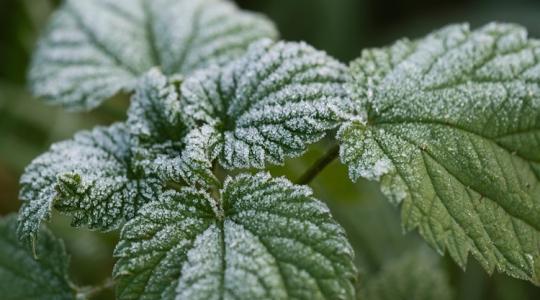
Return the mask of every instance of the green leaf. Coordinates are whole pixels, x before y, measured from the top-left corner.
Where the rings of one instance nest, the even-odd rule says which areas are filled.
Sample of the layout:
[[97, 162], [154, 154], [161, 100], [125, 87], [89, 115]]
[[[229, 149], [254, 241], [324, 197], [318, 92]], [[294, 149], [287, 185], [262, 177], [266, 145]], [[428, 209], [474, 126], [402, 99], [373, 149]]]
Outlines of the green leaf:
[[65, 250], [63, 242], [52, 235], [48, 230], [42, 229], [36, 237], [35, 251], [40, 254], [36, 260], [33, 253], [19, 241], [16, 233], [17, 225], [17, 219], [14, 214], [0, 219], [0, 292], [2, 299], [9, 300], [34, 299], [75, 299], [75, 292], [67, 274], [68, 272], [69, 258]]
[[264, 168], [265, 163], [282, 164], [285, 158], [299, 156], [304, 152], [308, 144], [315, 142], [322, 138], [326, 131], [337, 126], [342, 117], [342, 113], [347, 97], [343, 86], [347, 77], [344, 66], [324, 53], [302, 43], [274, 43], [268, 39], [252, 45], [245, 56], [224, 68], [211, 68], [198, 72], [184, 81], [181, 91], [185, 115], [189, 117], [195, 125], [206, 124], [214, 127], [220, 133], [219, 160], [226, 168]]
[[209, 187], [219, 185], [218, 181], [212, 173], [212, 161], [216, 158], [215, 149], [219, 137], [213, 128], [204, 125], [200, 128], [190, 129], [186, 126], [180, 105], [178, 86], [181, 82], [176, 79], [169, 79], [157, 69], [153, 69], [140, 79], [128, 113], [128, 125], [132, 138], [132, 146], [136, 165], [143, 169], [149, 174], [155, 174], [165, 181], [185, 182], [189, 184], [198, 184]]
[[351, 66], [350, 70], [354, 78], [350, 85], [359, 113], [339, 130], [339, 138], [342, 144], [341, 160], [350, 167], [350, 175], [353, 180], [363, 177], [381, 182], [383, 192], [395, 203], [401, 203], [404, 227], [409, 230], [418, 228], [422, 236], [441, 253], [447, 251], [458, 264], [464, 268], [470, 252], [490, 274], [495, 270], [540, 284], [540, 121], [540, 41], [527, 38], [526, 30], [516, 25], [493, 23], [475, 31], [470, 31], [467, 25], [449, 26], [417, 41], [401, 40], [389, 48], [367, 50]]
[[92, 229], [97, 229], [105, 231], [114, 229], [134, 216], [138, 209], [145, 203], [156, 198], [161, 188], [159, 180], [153, 177], [144, 177], [132, 167], [128, 132], [123, 124], [115, 124], [110, 127], [99, 127], [90, 132], [82, 132], [76, 135], [74, 139], [54, 144], [49, 151], [34, 160], [27, 168], [22, 176], [20, 197], [24, 202], [20, 211], [18, 232], [22, 238], [31, 241], [39, 229], [41, 222], [50, 219], [53, 207], [73, 217], [72, 226], [87, 226]]
[[416, 250], [401, 255], [399, 258], [388, 261], [379, 273], [372, 277], [368, 277], [365, 285], [362, 289], [362, 297], [359, 299], [372, 300], [388, 300], [403, 299], [426, 300], [448, 300], [452, 299], [452, 292], [448, 277], [435, 258], [429, 252]]
[[34, 94], [53, 104], [59, 104], [76, 111], [92, 109], [121, 90], [132, 91], [138, 77], [154, 66], [160, 66], [169, 74], [186, 74], [209, 65], [226, 63], [240, 56], [250, 43], [265, 37], [275, 38], [277, 34], [273, 24], [263, 16], [240, 11], [232, 2], [221, 0], [68, 0], [53, 17], [39, 45], [32, 64], [29, 79]]
[[128, 223], [123, 229], [120, 242], [114, 254], [119, 258], [114, 273], [118, 281], [118, 299], [348, 299], [352, 299], [354, 292], [352, 281], [355, 277], [352, 249], [348, 243], [343, 230], [332, 218], [326, 206], [312, 197], [312, 192], [308, 187], [296, 186], [283, 178], [273, 179], [267, 174], [241, 175], [233, 179], [227, 179], [219, 201], [204, 192], [189, 188], [164, 193], [156, 202], [149, 203], [140, 211], [140, 215]]

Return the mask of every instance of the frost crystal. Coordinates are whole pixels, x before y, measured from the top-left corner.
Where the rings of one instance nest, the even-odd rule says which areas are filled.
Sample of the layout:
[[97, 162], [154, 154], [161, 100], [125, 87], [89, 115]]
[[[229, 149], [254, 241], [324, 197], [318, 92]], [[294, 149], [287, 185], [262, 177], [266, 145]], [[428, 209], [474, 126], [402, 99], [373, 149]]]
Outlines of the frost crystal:
[[166, 78], [159, 70], [153, 69], [140, 80], [128, 113], [128, 126], [132, 136], [132, 144], [134, 155], [134, 164], [151, 176], [155, 175], [166, 181], [185, 182], [189, 184], [199, 184], [205, 186], [215, 186], [219, 184], [211, 171], [213, 161], [217, 155], [215, 151], [219, 136], [213, 128], [208, 126], [203, 126], [199, 128], [190, 129], [185, 125], [186, 121], [180, 108], [180, 98], [177, 88], [180, 82]]
[[21, 190], [20, 197], [24, 202], [20, 211], [18, 232], [21, 238], [30, 241], [39, 229], [41, 222], [50, 218], [53, 207], [73, 217], [73, 226], [85, 225], [92, 229], [107, 230], [114, 229], [127, 220], [133, 217], [138, 209], [145, 203], [156, 198], [160, 190], [160, 184], [157, 179], [150, 177], [143, 177], [132, 168], [129, 135], [123, 124], [116, 124], [107, 128], [99, 127], [91, 132], [83, 132], [76, 135], [74, 139], [54, 144], [49, 151], [34, 160], [26, 169], [21, 179]]
[[29, 77], [33, 92], [51, 103], [60, 104], [71, 110], [92, 109], [121, 90], [128, 91], [133, 90], [138, 77], [154, 66], [160, 66], [169, 74], [186, 74], [209, 65], [226, 63], [240, 56], [252, 42], [262, 38], [275, 38], [277, 34], [273, 24], [264, 17], [256, 14], [239, 11], [230, 1], [219, 0], [68, 0], [54, 16], [38, 46], [32, 65]]
[[150, 203], [141, 209], [139, 216], [126, 224], [115, 254], [119, 259], [114, 271], [119, 283], [119, 299], [274, 299], [352, 299], [354, 294], [353, 280], [355, 276], [355, 269], [352, 261], [353, 253], [342, 228], [333, 220], [326, 206], [321, 202], [313, 198], [309, 188], [293, 185], [285, 179], [273, 179], [268, 174], [244, 175], [226, 180], [219, 202], [206, 193], [185, 187], [178, 192], [166, 192], [155, 202]]
[[34, 253], [19, 241], [16, 233], [17, 219], [14, 214], [0, 219], [0, 279], [0, 293], [3, 299], [55, 299], [62, 300], [75, 299], [75, 292], [67, 274], [68, 270], [69, 258], [66, 252], [62, 241], [53, 236], [47, 229], [41, 229], [37, 235], [34, 252], [38, 255], [38, 259], [34, 259]]
[[324, 53], [302, 43], [276, 43], [266, 40], [252, 45], [245, 56], [224, 68], [211, 68], [195, 73], [182, 84], [182, 98], [185, 114], [193, 124], [206, 124], [212, 126], [221, 133], [221, 141], [219, 157], [221, 163], [227, 168], [264, 168], [266, 163], [281, 164], [285, 158], [298, 156], [304, 152], [307, 145], [321, 139], [327, 130], [334, 128], [343, 117], [347, 97], [344, 86], [347, 77], [344, 66]]
[[470, 31], [467, 25], [449, 26], [417, 41], [403, 40], [387, 48], [366, 50], [349, 68], [353, 78], [349, 85], [349, 90], [364, 116], [344, 124], [339, 131], [342, 161], [348, 165], [352, 180], [362, 177], [379, 180], [385, 193], [396, 203], [402, 202], [404, 227], [408, 229], [417, 228], [427, 241], [441, 252], [447, 251], [464, 268], [467, 263], [467, 257], [470, 252], [490, 274], [496, 269], [512, 276], [540, 284], [538, 265], [540, 260], [540, 150], [540, 45], [540, 41], [527, 38], [526, 30], [516, 25], [492, 23], [476, 31]]

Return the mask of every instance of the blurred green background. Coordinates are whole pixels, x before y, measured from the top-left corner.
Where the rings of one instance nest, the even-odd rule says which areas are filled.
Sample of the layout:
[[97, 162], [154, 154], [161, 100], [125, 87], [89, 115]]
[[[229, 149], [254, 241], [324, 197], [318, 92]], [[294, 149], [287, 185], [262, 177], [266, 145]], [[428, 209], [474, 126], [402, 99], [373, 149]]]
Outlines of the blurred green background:
[[[358, 56], [362, 48], [382, 46], [402, 37], [419, 37], [448, 23], [469, 22], [474, 28], [490, 21], [505, 21], [519, 23], [527, 27], [531, 37], [540, 37], [540, 0], [237, 0], [240, 7], [265, 13], [276, 22], [284, 40], [303, 40], [346, 62]], [[119, 96], [91, 113], [67, 113], [59, 108], [47, 106], [29, 95], [25, 87], [25, 79], [28, 65], [36, 39], [54, 8], [62, 1], [55, 0], [0, 0], [0, 214], [7, 214], [18, 210], [18, 179], [26, 165], [35, 157], [47, 149], [51, 143], [71, 137], [77, 131], [91, 128], [97, 124], [105, 125], [124, 118], [128, 100], [126, 96]], [[317, 196], [327, 202], [339, 222], [343, 224], [357, 253], [357, 263], [361, 271], [359, 289], [395, 271], [401, 260], [416, 256], [413, 265], [427, 263], [426, 268], [419, 268], [418, 272], [426, 278], [434, 278], [433, 272], [439, 275], [443, 285], [450, 286], [452, 299], [470, 299], [503, 300], [540, 299], [540, 289], [527, 283], [496, 274], [490, 277], [471, 259], [466, 272], [461, 271], [448, 257], [440, 257], [427, 248], [415, 233], [402, 234], [399, 219], [399, 212], [380, 195], [375, 184], [367, 182], [350, 183], [345, 168], [334, 161], [312, 184]], [[111, 254], [117, 238], [116, 234], [99, 234], [83, 230], [72, 230], [66, 218], [56, 217], [51, 227], [57, 234], [65, 239], [68, 249], [72, 254], [72, 272], [77, 282], [84, 285], [99, 283], [109, 276], [113, 262]], [[284, 168], [274, 168], [272, 173], [296, 178], [330, 146], [327, 139], [313, 146], [304, 158], [289, 161]], [[110, 299], [113, 293], [105, 292], [97, 298]], [[442, 289], [439, 283], [426, 288]], [[404, 277], [415, 277], [412, 271]]]

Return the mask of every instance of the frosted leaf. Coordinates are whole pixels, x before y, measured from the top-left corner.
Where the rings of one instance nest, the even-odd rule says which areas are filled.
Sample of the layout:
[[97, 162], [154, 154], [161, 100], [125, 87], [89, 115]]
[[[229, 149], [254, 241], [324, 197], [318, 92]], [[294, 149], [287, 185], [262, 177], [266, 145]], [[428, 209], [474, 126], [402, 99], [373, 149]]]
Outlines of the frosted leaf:
[[219, 137], [213, 128], [205, 126], [191, 130], [187, 128], [180, 106], [179, 95], [177, 89], [180, 82], [173, 79], [169, 79], [158, 70], [153, 69], [141, 79], [128, 112], [128, 125], [132, 138], [132, 146], [134, 154], [134, 163], [149, 175], [156, 175], [166, 181], [185, 182], [189, 184], [198, 184], [206, 186], [215, 186], [219, 183], [212, 173], [212, 161], [216, 158], [215, 149]]
[[49, 151], [35, 159], [26, 169], [20, 181], [21, 187], [20, 198], [24, 202], [20, 211], [18, 232], [22, 239], [31, 241], [39, 229], [41, 222], [49, 220], [53, 208], [71, 216], [73, 226], [87, 226], [92, 229], [107, 230], [115, 229], [121, 224], [134, 216], [139, 207], [155, 198], [160, 191], [160, 183], [156, 178], [148, 177], [143, 178], [131, 165], [129, 135], [123, 124], [115, 124], [110, 127], [99, 127], [90, 132], [81, 132], [71, 140], [53, 144]]
[[527, 38], [526, 30], [516, 25], [493, 23], [475, 31], [470, 31], [467, 25], [449, 26], [417, 41], [403, 40], [388, 48], [367, 50], [351, 66], [352, 80], [350, 88], [361, 112], [351, 121], [343, 125], [339, 133], [342, 161], [348, 165], [352, 180], [362, 177], [380, 181], [384, 192], [394, 203], [402, 203], [403, 226], [409, 230], [417, 228], [425, 239], [441, 253], [447, 251], [460, 266], [465, 267], [470, 252], [490, 274], [496, 269], [517, 278], [540, 284], [540, 164], [540, 41]]
[[137, 139], [137, 143], [150, 145], [172, 140], [181, 140], [187, 131], [181, 112], [178, 90], [176, 86], [182, 82], [175, 79], [169, 79], [158, 70], [155, 67], [142, 77], [139, 82], [128, 112], [128, 126], [130, 131]]
[[156, 39], [155, 43], [164, 72], [168, 74], [189, 74], [195, 70], [202, 69], [212, 65], [224, 65], [243, 55], [250, 44], [262, 38], [276, 39], [278, 35], [277, 30], [272, 22], [263, 15], [239, 10], [233, 2], [228, 0], [152, 0], [152, 9], [154, 13], [154, 31]]
[[33, 252], [20, 242], [17, 236], [17, 218], [14, 214], [0, 219], [0, 292], [2, 299], [56, 299], [60, 300], [69, 299], [75, 299], [75, 292], [72, 284], [68, 278], [68, 270], [69, 258], [65, 250], [63, 242], [52, 235], [52, 233], [45, 229], [40, 230], [36, 238], [35, 251], [40, 256], [35, 260]]
[[118, 299], [347, 299], [354, 299], [354, 288], [352, 282], [355, 276], [352, 250], [341, 227], [335, 222], [324, 204], [313, 198], [310, 188], [292, 185], [287, 179], [273, 179], [268, 174], [244, 175], [227, 179], [218, 201], [206, 193], [189, 188], [164, 193], [158, 201], [150, 203], [141, 209], [139, 216], [127, 223], [122, 232], [115, 254], [119, 259], [114, 270], [118, 283]]
[[346, 100], [344, 85], [347, 77], [344, 66], [324, 53], [302, 43], [273, 43], [269, 39], [252, 45], [245, 56], [225, 68], [212, 68], [198, 72], [185, 80], [182, 86], [182, 98], [186, 116], [190, 117], [195, 124], [207, 124], [214, 127], [221, 133], [220, 162], [227, 168], [264, 168], [266, 163], [281, 164], [285, 158], [298, 156], [304, 152], [308, 144], [315, 142], [322, 138], [327, 130], [334, 128], [342, 118]]
[[448, 300], [453, 299], [449, 279], [446, 275], [445, 271], [439, 264], [435, 258], [426, 251], [415, 251], [406, 253], [385, 263], [379, 273], [372, 277], [367, 277], [365, 285], [362, 289], [363, 299], [374, 300], [403, 299], [426, 300]]
[[92, 109], [121, 90], [132, 91], [139, 76], [154, 66], [160, 66], [169, 74], [179, 73], [186, 74], [211, 64], [223, 64], [241, 55], [250, 43], [264, 37], [275, 38], [277, 34], [273, 24], [264, 17], [256, 14], [240, 11], [232, 2], [221, 0], [67, 0], [65, 4], [55, 13], [43, 37], [40, 41], [30, 71], [29, 78], [33, 93], [51, 103], [64, 105], [69, 110], [79, 110]]

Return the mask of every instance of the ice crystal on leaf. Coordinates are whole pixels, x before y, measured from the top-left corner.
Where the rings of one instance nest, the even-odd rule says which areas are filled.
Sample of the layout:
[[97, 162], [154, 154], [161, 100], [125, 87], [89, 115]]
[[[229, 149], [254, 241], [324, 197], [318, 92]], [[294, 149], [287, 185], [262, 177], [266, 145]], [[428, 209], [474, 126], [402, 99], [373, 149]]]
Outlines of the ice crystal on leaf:
[[132, 136], [132, 144], [134, 155], [134, 163], [150, 175], [155, 175], [165, 181], [185, 182], [189, 184], [198, 184], [206, 187], [220, 185], [212, 172], [212, 162], [217, 155], [215, 151], [219, 136], [212, 127], [206, 126], [190, 129], [186, 124], [185, 118], [181, 109], [180, 96], [178, 89], [181, 82], [175, 79], [169, 79], [158, 70], [153, 69], [140, 79], [129, 110], [127, 124]]
[[69, 259], [62, 242], [45, 229], [41, 229], [36, 237], [35, 252], [40, 255], [36, 259], [33, 252], [20, 242], [16, 234], [17, 220], [15, 214], [0, 219], [0, 294], [3, 299], [56, 299], [60, 300], [75, 299], [75, 292], [67, 275]]
[[256, 14], [240, 11], [232, 2], [221, 0], [68, 0], [54, 15], [39, 45], [33, 60], [29, 78], [33, 93], [51, 103], [60, 104], [71, 110], [92, 109], [121, 90], [130, 91], [134, 89], [138, 77], [154, 66], [160, 66], [168, 74], [188, 74], [195, 70], [214, 64], [222, 65], [240, 56], [251, 43], [261, 38], [275, 38], [277, 34], [273, 24], [264, 17]]
[[81, 132], [72, 139], [52, 145], [50, 150], [33, 161], [26, 169], [21, 179], [21, 188], [20, 197], [24, 202], [20, 211], [18, 232], [22, 239], [31, 241], [39, 229], [41, 222], [49, 219], [54, 208], [73, 217], [73, 226], [87, 226], [92, 229], [107, 230], [115, 229], [121, 224], [135, 215], [136, 211], [145, 203], [155, 199], [161, 188], [161, 184], [156, 178], [149, 176], [143, 177], [140, 171], [134, 168], [131, 163], [130, 136], [124, 124], [115, 124], [110, 127], [99, 127], [90, 132]]
[[326, 131], [335, 127], [343, 117], [343, 112], [347, 98], [344, 87], [347, 77], [344, 66], [324, 53], [302, 43], [273, 42], [268, 39], [252, 45], [245, 56], [224, 68], [210, 68], [196, 73], [184, 81], [181, 90], [183, 107], [192, 124], [206, 124], [213, 127], [220, 133], [219, 160], [227, 168], [263, 168], [267, 162], [281, 165], [285, 158], [297, 156], [303, 153], [307, 145], [316, 141], [323, 137]]
[[352, 63], [350, 89], [360, 112], [355, 119], [343, 125], [339, 133], [342, 161], [349, 165], [351, 178], [364, 177], [380, 181], [384, 193], [396, 203], [402, 203], [403, 222], [406, 229], [418, 228], [423, 237], [440, 252], [448, 251], [461, 267], [466, 267], [468, 254], [472, 254], [489, 273], [498, 270], [513, 276], [540, 284], [540, 132], [540, 41], [527, 38], [526, 30], [516, 25], [493, 23], [472, 32], [467, 25], [449, 26], [417, 41], [402, 40], [387, 48], [365, 50], [359, 60]]
[[324, 204], [313, 198], [310, 188], [294, 185], [282, 178], [274, 179], [266, 174], [242, 175], [226, 180], [219, 201], [213, 198], [205, 192], [186, 187], [178, 191], [165, 192], [157, 201], [147, 204], [140, 210], [140, 214], [125, 226], [115, 253], [119, 259], [114, 271], [118, 284], [119, 299], [345, 299], [352, 299], [354, 295], [353, 280], [356, 274], [352, 261], [353, 253], [342, 228], [335, 222]]

